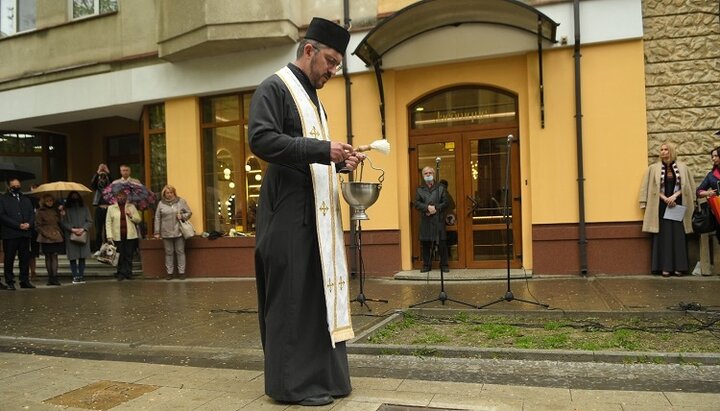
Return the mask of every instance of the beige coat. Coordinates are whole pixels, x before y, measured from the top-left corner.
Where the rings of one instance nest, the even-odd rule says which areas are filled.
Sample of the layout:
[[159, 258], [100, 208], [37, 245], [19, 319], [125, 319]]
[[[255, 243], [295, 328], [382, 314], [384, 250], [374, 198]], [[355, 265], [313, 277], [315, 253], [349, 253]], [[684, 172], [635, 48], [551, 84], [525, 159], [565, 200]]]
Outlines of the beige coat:
[[[661, 162], [658, 162], [649, 166], [645, 173], [640, 187], [639, 196], [640, 208], [645, 209], [642, 231], [650, 233], [659, 233], [659, 227], [660, 181], [662, 169]], [[681, 180], [681, 193], [682, 205], [687, 207], [683, 222], [685, 233], [687, 234], [692, 232], [692, 227], [691, 220], [694, 209], [695, 191], [695, 182], [689, 171], [688, 167], [683, 163], [676, 161]]]
[[[107, 208], [106, 225], [105, 231], [107, 239], [115, 241], [121, 241], [120, 222], [121, 215], [119, 206], [116, 204], [112, 204]], [[125, 204], [126, 211], [131, 210], [131, 215], [129, 216], [125, 215], [127, 223], [127, 239], [134, 239], [138, 238], [138, 234], [136, 224], [141, 223], [141, 215], [135, 206], [129, 202]]]

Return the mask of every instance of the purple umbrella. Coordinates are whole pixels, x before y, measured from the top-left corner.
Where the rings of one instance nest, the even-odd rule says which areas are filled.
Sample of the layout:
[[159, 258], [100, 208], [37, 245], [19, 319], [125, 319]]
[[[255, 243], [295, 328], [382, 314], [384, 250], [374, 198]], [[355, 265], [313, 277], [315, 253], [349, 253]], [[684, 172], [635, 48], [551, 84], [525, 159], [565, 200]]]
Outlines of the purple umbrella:
[[122, 191], [127, 194], [127, 201], [134, 204], [139, 210], [144, 210], [153, 206], [156, 202], [155, 194], [147, 189], [144, 185], [130, 182], [115, 182], [106, 187], [103, 191], [102, 196], [108, 203], [113, 204], [116, 202], [115, 196]]

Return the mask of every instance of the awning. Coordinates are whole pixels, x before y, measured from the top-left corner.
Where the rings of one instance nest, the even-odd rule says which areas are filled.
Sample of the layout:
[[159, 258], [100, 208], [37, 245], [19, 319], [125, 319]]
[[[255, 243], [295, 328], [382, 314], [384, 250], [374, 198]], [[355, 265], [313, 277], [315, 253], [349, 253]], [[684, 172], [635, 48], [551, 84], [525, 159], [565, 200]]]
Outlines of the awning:
[[544, 99], [542, 73], [542, 41], [556, 43], [557, 23], [535, 8], [516, 0], [421, 0], [402, 9], [383, 20], [365, 36], [353, 53], [369, 66], [374, 68], [379, 89], [382, 135], [385, 139], [385, 121], [384, 94], [381, 71], [382, 57], [399, 45], [413, 38], [437, 29], [468, 24], [487, 24], [504, 26], [524, 31], [537, 38], [539, 61], [541, 122], [544, 128]]
[[525, 31], [552, 43], [556, 42], [557, 23], [535, 8], [516, 0], [421, 0], [389, 16], [368, 33], [353, 53], [370, 66], [373, 66], [388, 52], [400, 44], [414, 37], [430, 31], [445, 27], [466, 24], [492, 24], [505, 26]]

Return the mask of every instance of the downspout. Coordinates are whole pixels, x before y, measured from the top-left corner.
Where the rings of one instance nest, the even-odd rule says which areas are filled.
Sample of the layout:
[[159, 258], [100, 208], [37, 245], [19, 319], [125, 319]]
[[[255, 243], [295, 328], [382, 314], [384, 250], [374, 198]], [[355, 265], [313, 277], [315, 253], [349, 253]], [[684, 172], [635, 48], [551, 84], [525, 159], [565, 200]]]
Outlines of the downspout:
[[581, 276], [586, 277], [588, 273], [587, 252], [587, 242], [585, 220], [584, 171], [583, 158], [583, 153], [581, 91], [580, 60], [581, 56], [580, 51], [580, 29], [579, 0], [574, 0], [574, 50], [575, 72], [575, 103], [576, 111], [575, 115], [576, 127], [576, 133], [578, 189], [579, 237], [578, 243], [579, 247], [579, 254], [580, 272]]
[[[352, 120], [351, 85], [351, 81], [347, 66], [347, 56], [344, 54], [343, 59], [342, 73], [345, 84], [346, 129], [346, 138], [347, 144], [353, 145]], [[350, 273], [353, 278], [358, 272], [357, 243], [356, 226], [351, 220], [350, 229], [350, 254], [352, 257], [350, 260]], [[349, 31], [351, 24], [349, 5], [349, 0], [343, 0], [344, 27]], [[353, 181], [353, 175], [351, 172], [348, 176], [349, 181]], [[350, 206], [350, 214], [352, 215], [354, 211]]]

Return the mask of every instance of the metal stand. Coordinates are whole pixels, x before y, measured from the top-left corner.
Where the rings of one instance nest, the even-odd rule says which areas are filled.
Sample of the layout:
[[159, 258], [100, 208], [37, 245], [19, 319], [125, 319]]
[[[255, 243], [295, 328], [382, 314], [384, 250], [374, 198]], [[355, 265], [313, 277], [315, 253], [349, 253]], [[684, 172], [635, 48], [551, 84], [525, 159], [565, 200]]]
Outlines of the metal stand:
[[367, 303], [368, 301], [375, 302], [388, 303], [388, 300], [367, 298], [364, 293], [365, 273], [364, 263], [362, 255], [362, 242], [361, 237], [362, 235], [361, 220], [357, 220], [356, 239], [356, 258], [358, 259], [359, 277], [359, 285], [360, 287], [358, 296], [350, 302], [357, 302], [361, 305], [367, 307], [368, 311], [373, 311]]
[[505, 182], [504, 200], [503, 209], [504, 207], [503, 215], [506, 226], [506, 257], [507, 279], [507, 289], [505, 295], [493, 301], [477, 307], [481, 309], [500, 302], [503, 301], [518, 301], [543, 307], [548, 308], [548, 304], [541, 303], [533, 301], [515, 298], [511, 290], [510, 279], [510, 264], [512, 249], [510, 225], [510, 215], [508, 197], [510, 186], [510, 172], [511, 144], [513, 136], [509, 134], [507, 141], [506, 175]]
[[[445, 301], [449, 301], [474, 308], [482, 308], [475, 305], [465, 302], [450, 298], [447, 294], [444, 287], [444, 273], [441, 267], [439, 267], [440, 273], [440, 279], [441, 289], [438, 297], [434, 299], [429, 300], [414, 304], [409, 306], [411, 308], [430, 303], [440, 301], [442, 305], [445, 305]], [[431, 251], [430, 262], [431, 264], [430, 269], [432, 266], [432, 261], [434, 260], [438, 246], [438, 241], [433, 241]]]

